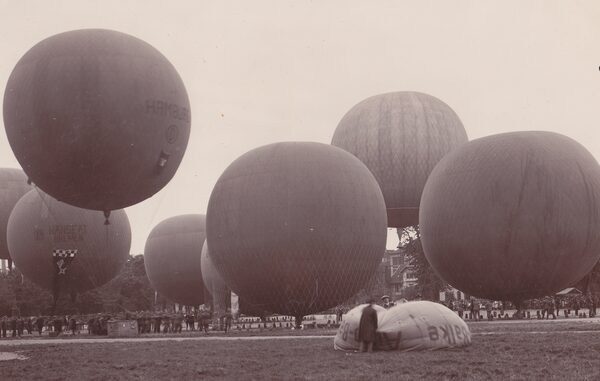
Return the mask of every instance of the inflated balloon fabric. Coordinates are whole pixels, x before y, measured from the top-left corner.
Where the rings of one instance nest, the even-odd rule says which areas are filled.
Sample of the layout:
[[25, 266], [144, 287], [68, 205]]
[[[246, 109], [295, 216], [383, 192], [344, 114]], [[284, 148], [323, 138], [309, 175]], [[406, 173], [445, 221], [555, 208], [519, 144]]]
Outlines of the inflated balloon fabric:
[[207, 211], [207, 239], [210, 258], [229, 287], [245, 302], [279, 313], [297, 317], [331, 308], [351, 297], [366, 284], [377, 268], [385, 251], [386, 231], [385, 205], [377, 181], [361, 161], [342, 149], [324, 144], [308, 142], [285, 142], [259, 147], [241, 156], [226, 169], [217, 182], [211, 195]]
[[144, 251], [144, 262], [147, 275], [151, 285], [157, 291], [172, 301], [181, 304], [191, 306], [197, 306], [204, 303], [204, 286], [201, 268], [201, 258], [202, 246], [205, 240], [205, 216], [200, 214], [188, 214], [172, 217], [164, 220], [154, 227], [147, 239]]
[[27, 177], [22, 170], [13, 168], [0, 168], [0, 259], [10, 259], [10, 256], [7, 243], [7, 237], [6, 233], [9, 216], [16, 204], [22, 196], [32, 189], [31, 185], [28, 184]]
[[131, 230], [126, 213], [122, 210], [114, 211], [109, 225], [105, 224], [102, 212], [75, 207], [58, 201], [38, 190], [34, 189], [23, 196], [16, 204], [9, 218], [7, 230], [8, 247], [15, 264], [22, 274], [39, 285], [50, 290], [60, 289], [60, 293], [76, 294], [101, 286], [115, 277], [123, 267], [128, 258], [131, 241]]
[[4, 96], [3, 114], [7, 137], [15, 156], [32, 182], [56, 199], [83, 208], [99, 210], [115, 210], [135, 204], [153, 195], [167, 184], [174, 175], [184, 154], [189, 137], [191, 120], [189, 100], [182, 81], [172, 64], [152, 46], [141, 40], [120, 32], [98, 29], [83, 29], [54, 35], [36, 44], [19, 60], [8, 79]]
[[550, 132], [527, 131], [498, 134], [474, 140], [450, 153], [436, 166], [426, 184], [421, 202], [420, 230], [423, 249], [428, 261], [436, 272], [451, 285], [470, 295], [493, 300], [510, 300], [517, 303], [524, 300], [552, 294], [577, 282], [589, 272], [600, 257], [600, 167], [594, 157], [579, 143], [568, 137]]
[[363, 161], [375, 176], [382, 190], [388, 212], [388, 226], [399, 228], [418, 224], [418, 211], [422, 190], [431, 171], [440, 159], [449, 152], [467, 141], [466, 131], [456, 113], [446, 104], [437, 98], [423, 93], [406, 91], [382, 94], [367, 98], [350, 109], [338, 124], [331, 143], [348, 151]]

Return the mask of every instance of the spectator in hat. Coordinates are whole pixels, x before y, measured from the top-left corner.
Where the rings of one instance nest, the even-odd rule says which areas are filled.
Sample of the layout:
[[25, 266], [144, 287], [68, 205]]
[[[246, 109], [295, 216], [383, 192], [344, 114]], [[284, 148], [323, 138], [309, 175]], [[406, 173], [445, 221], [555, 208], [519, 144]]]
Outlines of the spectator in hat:
[[372, 352], [376, 336], [376, 331], [378, 326], [377, 311], [373, 308], [374, 300], [370, 299], [367, 306], [363, 308], [359, 325], [359, 334], [360, 348], [361, 352]]

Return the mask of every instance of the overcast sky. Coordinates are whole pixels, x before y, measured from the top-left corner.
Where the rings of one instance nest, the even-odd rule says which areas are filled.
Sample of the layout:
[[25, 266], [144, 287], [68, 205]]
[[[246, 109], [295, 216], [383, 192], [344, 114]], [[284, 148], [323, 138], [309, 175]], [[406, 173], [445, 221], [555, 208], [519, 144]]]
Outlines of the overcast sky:
[[[369, 96], [390, 91], [421, 91], [440, 98], [457, 112], [471, 139], [502, 132], [521, 130], [547, 130], [565, 134], [581, 142], [600, 160], [600, 2], [596, 1], [280, 1], [151, 1], [147, 0], [57, 1], [0, 0], [0, 87], [2, 93], [12, 69], [20, 57], [38, 41], [60, 32], [84, 28], [103, 28], [121, 31], [145, 40], [164, 54], [178, 70], [189, 93], [192, 110], [192, 130], [187, 152], [174, 179], [157, 195], [127, 210], [133, 230], [132, 253], [141, 253], [150, 230], [164, 218], [187, 213], [205, 213], [211, 190], [221, 173], [234, 159], [253, 148], [273, 142], [297, 140], [329, 143], [340, 118], [355, 104]], [[0, 133], [0, 167], [18, 167], [5, 135]], [[390, 235], [388, 248], [398, 243], [395, 233]]]

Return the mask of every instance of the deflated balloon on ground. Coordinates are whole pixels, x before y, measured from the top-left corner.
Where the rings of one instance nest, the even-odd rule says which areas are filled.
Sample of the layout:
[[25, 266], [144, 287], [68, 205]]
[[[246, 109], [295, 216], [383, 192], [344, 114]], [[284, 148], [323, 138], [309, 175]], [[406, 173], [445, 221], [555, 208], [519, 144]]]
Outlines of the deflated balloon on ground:
[[[471, 333], [466, 323], [455, 313], [441, 304], [427, 301], [417, 301], [399, 304], [387, 310], [379, 306], [374, 306], [377, 312], [378, 320], [378, 326], [374, 350], [396, 350], [400, 351], [440, 349], [469, 346], [471, 342]], [[358, 328], [363, 309], [367, 304], [357, 306], [345, 315], [334, 339], [334, 348], [339, 350], [356, 351], [361, 347], [358, 337]]]

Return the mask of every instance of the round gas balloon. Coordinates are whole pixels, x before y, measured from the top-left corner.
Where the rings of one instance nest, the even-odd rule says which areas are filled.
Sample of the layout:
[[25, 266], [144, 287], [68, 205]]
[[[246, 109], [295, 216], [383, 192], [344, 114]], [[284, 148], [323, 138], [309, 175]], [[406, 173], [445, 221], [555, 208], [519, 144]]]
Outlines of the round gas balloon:
[[431, 171], [440, 159], [450, 151], [468, 140], [464, 127], [455, 112], [441, 100], [426, 94], [415, 92], [394, 92], [374, 96], [362, 101], [349, 110], [337, 126], [331, 143], [348, 151], [364, 162], [374, 175], [380, 185], [386, 204], [388, 216], [388, 226], [398, 228], [418, 225], [418, 211], [422, 190]]
[[[471, 345], [471, 333], [466, 323], [455, 313], [443, 305], [427, 301], [415, 301], [397, 305], [387, 310], [379, 306], [374, 306], [377, 312], [378, 324], [376, 339], [373, 349], [382, 350], [397, 350], [401, 351], [426, 350], [461, 347]], [[334, 339], [334, 348], [339, 350], [356, 351], [361, 347], [358, 338], [359, 325], [362, 311], [366, 305], [360, 305], [349, 311], [345, 316]]]
[[272, 312], [300, 317], [306, 314], [322, 311], [343, 302], [364, 286], [377, 268], [385, 251], [386, 237], [386, 223], [385, 204], [376, 180], [363, 163], [344, 150], [325, 144], [305, 142], [286, 142], [268, 145], [252, 150], [235, 160], [218, 179], [210, 198], [207, 213], [207, 240], [210, 248], [209, 255], [224, 280], [241, 299], [255, 305], [272, 307]]
[[60, 202], [45, 194], [38, 189], [34, 189], [22, 197], [15, 206], [8, 221], [7, 236], [9, 250], [17, 268], [28, 278], [43, 287], [54, 291], [56, 296], [58, 292], [79, 293], [101, 286], [115, 277], [121, 270], [128, 258], [131, 241], [131, 231], [128, 218], [123, 210], [114, 211], [110, 225], [105, 225], [103, 216], [101, 212], [79, 208]]
[[202, 246], [205, 240], [205, 216], [198, 214], [189, 214], [169, 218], [158, 224], [151, 232], [146, 242], [144, 253], [144, 260], [147, 276], [154, 289], [174, 302], [190, 306], [197, 306], [204, 303], [204, 287], [201, 266], [201, 260]]
[[17, 159], [31, 180], [45, 192], [61, 201], [83, 208], [108, 211], [133, 205], [153, 195], [167, 184], [174, 175], [181, 161], [188, 142], [191, 121], [188, 97], [182, 81], [172, 64], [157, 50], [140, 39], [115, 31], [96, 29], [86, 29], [62, 33], [43, 40], [29, 50], [17, 63], [8, 80], [4, 98], [4, 122], [9, 142]]
[[9, 216], [15, 205], [22, 196], [33, 188], [28, 183], [27, 177], [22, 170], [11, 168], [0, 168], [0, 259], [11, 259], [6, 240], [6, 233]]
[[496, 300], [509, 300], [517, 302], [554, 293], [578, 281], [589, 272], [600, 256], [600, 167], [594, 158], [581, 144], [557, 133], [529, 131], [499, 134], [474, 140], [449, 154], [435, 167], [425, 187], [421, 201], [420, 228], [423, 249], [428, 261], [436, 272], [451, 285], [470, 295]]

